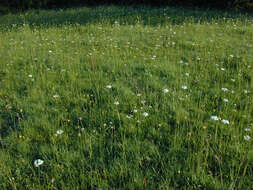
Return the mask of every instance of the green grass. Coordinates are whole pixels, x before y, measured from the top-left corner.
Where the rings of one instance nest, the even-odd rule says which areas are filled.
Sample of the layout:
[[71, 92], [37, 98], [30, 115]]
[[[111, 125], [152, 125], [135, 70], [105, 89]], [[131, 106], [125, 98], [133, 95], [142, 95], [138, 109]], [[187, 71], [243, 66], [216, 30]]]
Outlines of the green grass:
[[[153, 8], [98, 7], [51, 11], [29, 11], [21, 14], [0, 16], [0, 133], [1, 140], [0, 149], [0, 189], [191, 189], [252, 189], [253, 165], [252, 137], [253, 127], [253, 22], [252, 15], [243, 15], [213, 11], [189, 10], [170, 8], [151, 9]], [[35, 159], [40, 159], [45, 162], [37, 168], [34, 164]], [[217, 116], [219, 121], [212, 120], [210, 116]], [[230, 124], [223, 124], [224, 120], [228, 120]], [[61, 129], [64, 133], [56, 134]], [[146, 118], [143, 113], [149, 113]]]

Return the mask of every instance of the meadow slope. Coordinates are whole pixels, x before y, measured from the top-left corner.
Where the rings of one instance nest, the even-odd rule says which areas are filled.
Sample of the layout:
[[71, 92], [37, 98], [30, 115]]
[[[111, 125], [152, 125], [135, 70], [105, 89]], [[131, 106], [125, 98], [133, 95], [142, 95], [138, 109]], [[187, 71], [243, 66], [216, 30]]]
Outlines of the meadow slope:
[[249, 15], [212, 11], [190, 10], [171, 8], [144, 8], [103, 7], [60, 10], [34, 10], [18, 14], [0, 15], [0, 189], [191, 189], [251, 189], [253, 185], [253, 152], [252, 148], [253, 122], [253, 16]]

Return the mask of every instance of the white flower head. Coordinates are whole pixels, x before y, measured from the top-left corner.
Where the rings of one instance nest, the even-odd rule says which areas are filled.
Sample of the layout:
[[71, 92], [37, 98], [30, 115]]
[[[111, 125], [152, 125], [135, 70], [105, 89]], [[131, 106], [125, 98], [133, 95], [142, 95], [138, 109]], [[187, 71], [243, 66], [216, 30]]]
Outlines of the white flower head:
[[225, 92], [229, 90], [226, 88], [221, 88], [221, 90]]
[[136, 109], [134, 109], [133, 112], [136, 113], [139, 111]]
[[216, 116], [211, 116], [211, 120], [213, 120], [218, 121], [220, 119]]
[[149, 114], [146, 112], [145, 111], [142, 115], [145, 117], [147, 117]]
[[127, 115], [125, 116], [129, 119], [133, 117], [133, 115], [129, 114], [131, 115]]
[[163, 91], [162, 89], [163, 93], [168, 93], [170, 91], [167, 89], [163, 89]]
[[185, 73], [186, 76], [189, 77], [189, 73]]
[[227, 120], [222, 119], [221, 122], [224, 124], [229, 124], [229, 121]]
[[59, 96], [60, 95], [57, 94], [53, 95], [53, 98], [59, 98]]
[[142, 95], [139, 93], [136, 95], [139, 97]]
[[63, 134], [64, 131], [60, 129], [61, 130], [57, 130], [57, 134], [59, 135]]
[[185, 90], [187, 89], [187, 86], [185, 85], [184, 84], [181, 88]]
[[111, 89], [113, 87], [111, 85], [107, 85], [106, 87], [107, 89]]
[[117, 101], [114, 102], [115, 105], [119, 105], [119, 102]]
[[44, 163], [44, 161], [40, 159], [38, 159], [34, 161], [34, 166], [37, 167], [38, 167]]
[[245, 128], [246, 133], [247, 132], [251, 131], [251, 129], [249, 128]]
[[235, 79], [231, 79], [232, 82], [235, 82]]
[[221, 68], [222, 71], [225, 71], [225, 68]]
[[244, 138], [247, 142], [248, 141], [252, 138], [248, 135], [245, 135]]
[[27, 76], [30, 78], [34, 77], [30, 74]]
[[228, 99], [224, 98], [223, 100], [224, 102], [228, 102]]

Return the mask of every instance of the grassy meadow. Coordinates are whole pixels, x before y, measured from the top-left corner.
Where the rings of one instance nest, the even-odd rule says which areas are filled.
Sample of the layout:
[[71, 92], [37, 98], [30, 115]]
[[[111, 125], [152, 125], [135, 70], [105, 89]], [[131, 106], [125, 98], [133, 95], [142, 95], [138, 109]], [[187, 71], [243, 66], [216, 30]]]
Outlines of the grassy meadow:
[[119, 7], [97, 7], [60, 10], [31, 10], [23, 13], [0, 15], [0, 189], [181, 189], [253, 189], [253, 69], [253, 15], [199, 10], [187, 10], [179, 8]]

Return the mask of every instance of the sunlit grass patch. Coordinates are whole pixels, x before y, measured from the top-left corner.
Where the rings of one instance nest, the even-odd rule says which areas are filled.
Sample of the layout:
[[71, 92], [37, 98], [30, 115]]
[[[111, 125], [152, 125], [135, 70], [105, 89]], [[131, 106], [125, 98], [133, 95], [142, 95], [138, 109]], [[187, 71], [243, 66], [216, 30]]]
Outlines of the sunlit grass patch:
[[253, 111], [252, 98], [253, 89], [252, 80], [252, 53], [253, 40], [252, 17], [233, 13], [205, 12], [166, 8], [155, 9], [140, 8], [100, 7], [52, 11], [30, 11], [20, 15], [9, 15], [1, 16], [0, 49], [0, 187], [4, 189], [27, 189], [42, 188], [69, 189], [73, 188], [90, 189], [105, 189], [109, 188], [132, 189], [138, 188], [143, 189], [171, 188], [176, 189], [246, 189], [252, 187], [252, 131], [253, 124], [252, 115]]

